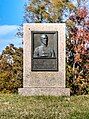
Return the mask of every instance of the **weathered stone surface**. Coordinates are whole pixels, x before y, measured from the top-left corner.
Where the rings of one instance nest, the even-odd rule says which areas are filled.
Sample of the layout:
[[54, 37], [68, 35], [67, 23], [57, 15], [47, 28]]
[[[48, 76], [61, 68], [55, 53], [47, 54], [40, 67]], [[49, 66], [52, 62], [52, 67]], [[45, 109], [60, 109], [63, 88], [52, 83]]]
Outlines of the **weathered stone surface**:
[[[19, 94], [26, 95], [70, 95], [70, 90], [67, 88], [65, 88], [65, 24], [63, 23], [42, 23], [44, 24], [36, 23], [33, 23], [29, 24], [24, 24], [23, 30], [24, 28], [24, 34], [23, 38], [24, 42], [23, 47], [23, 88], [18, 89]], [[32, 71], [32, 45], [31, 40], [32, 42], [31, 32], [34, 31], [41, 31], [43, 32], [48, 31], [52, 32], [53, 31], [58, 31], [58, 59], [57, 63], [58, 63], [56, 68], [54, 68], [58, 70], [51, 71], [53, 70], [47, 71]], [[51, 67], [49, 68], [51, 69]]]

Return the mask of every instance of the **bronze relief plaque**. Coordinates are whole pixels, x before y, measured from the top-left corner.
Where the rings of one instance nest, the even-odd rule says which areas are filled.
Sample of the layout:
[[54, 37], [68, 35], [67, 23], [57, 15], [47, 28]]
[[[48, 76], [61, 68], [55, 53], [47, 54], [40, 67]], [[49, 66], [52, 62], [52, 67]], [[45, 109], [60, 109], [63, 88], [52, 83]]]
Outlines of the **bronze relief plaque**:
[[32, 46], [31, 51], [32, 49], [31, 53], [32, 51], [31, 56], [31, 70], [34, 71], [58, 71], [58, 33], [59, 32], [55, 31], [50, 32], [52, 31], [31, 31], [31, 48]]

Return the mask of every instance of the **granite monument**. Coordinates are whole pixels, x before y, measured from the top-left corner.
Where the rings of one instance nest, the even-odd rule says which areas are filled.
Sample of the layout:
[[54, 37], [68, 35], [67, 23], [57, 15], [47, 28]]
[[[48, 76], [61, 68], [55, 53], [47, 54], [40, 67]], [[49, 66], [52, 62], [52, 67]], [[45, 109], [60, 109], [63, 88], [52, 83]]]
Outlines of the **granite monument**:
[[70, 89], [65, 87], [65, 83], [66, 77], [65, 72], [65, 24], [63, 23], [42, 23], [44, 24], [38, 23], [25, 23], [23, 29], [23, 51], [23, 88], [19, 88], [18, 90], [19, 94], [30, 96], [37, 95], [50, 95], [59, 96], [63, 95], [68, 96], [70, 95]]

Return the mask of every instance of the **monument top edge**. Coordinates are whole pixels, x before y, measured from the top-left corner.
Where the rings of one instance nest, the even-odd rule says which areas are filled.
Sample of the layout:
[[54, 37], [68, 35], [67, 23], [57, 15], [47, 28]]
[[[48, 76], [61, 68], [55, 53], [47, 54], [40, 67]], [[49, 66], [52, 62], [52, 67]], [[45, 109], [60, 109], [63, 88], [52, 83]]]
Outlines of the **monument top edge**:
[[67, 24], [63, 23], [24, 23], [23, 26], [35, 26], [33, 25], [38, 26], [55, 26], [53, 25], [57, 26], [59, 25], [60, 26], [65, 26]]

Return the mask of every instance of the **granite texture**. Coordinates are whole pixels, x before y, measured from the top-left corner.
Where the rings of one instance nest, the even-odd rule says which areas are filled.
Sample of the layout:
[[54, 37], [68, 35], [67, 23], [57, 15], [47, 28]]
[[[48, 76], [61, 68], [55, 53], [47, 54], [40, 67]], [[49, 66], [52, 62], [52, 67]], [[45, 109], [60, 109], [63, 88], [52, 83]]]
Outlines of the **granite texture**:
[[[19, 88], [18, 90], [19, 94], [26, 95], [58, 95], [70, 95], [70, 90], [67, 88], [65, 88], [65, 24], [63, 23], [42, 23], [44, 24], [38, 23], [29, 23], [31, 24], [25, 23], [23, 29], [24, 34], [23, 37], [23, 69], [23, 88]], [[31, 31], [58, 31], [58, 71], [31, 71], [31, 52], [32, 48], [31, 43]]]
[[21, 95], [28, 96], [32, 96], [36, 95], [38, 96], [42, 95], [49, 96], [49, 95], [52, 96], [70, 96], [70, 92], [69, 94], [70, 90], [71, 89], [67, 88], [53, 87], [43, 87], [45, 88], [39, 87], [33, 87], [27, 88], [29, 87], [25, 88], [27, 87], [20, 89], [19, 90], [19, 94]]

